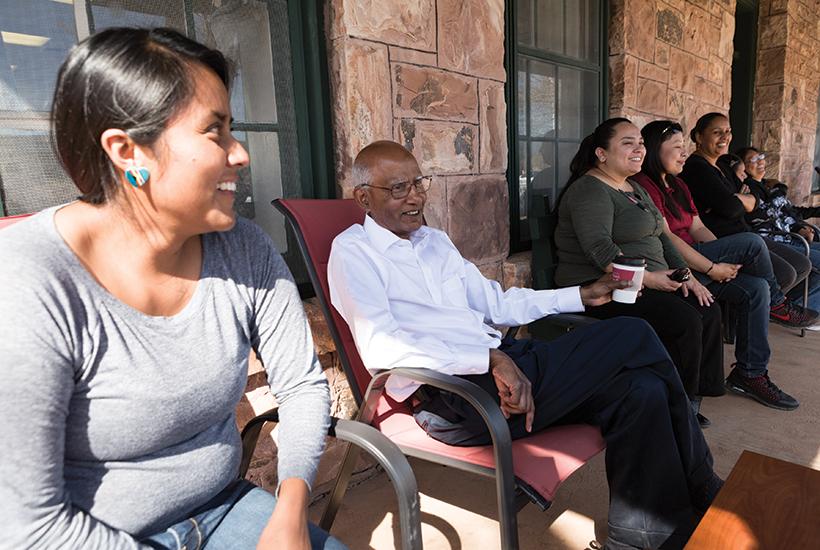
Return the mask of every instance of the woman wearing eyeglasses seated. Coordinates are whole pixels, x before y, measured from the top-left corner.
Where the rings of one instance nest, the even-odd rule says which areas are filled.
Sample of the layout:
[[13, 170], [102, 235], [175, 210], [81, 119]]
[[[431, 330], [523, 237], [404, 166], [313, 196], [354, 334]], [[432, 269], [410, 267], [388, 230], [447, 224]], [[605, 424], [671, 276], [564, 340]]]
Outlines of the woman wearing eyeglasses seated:
[[[757, 198], [728, 178], [717, 165], [718, 158], [727, 153], [732, 137], [729, 121], [724, 114], [713, 112], [701, 116], [689, 136], [696, 145], [696, 151], [687, 158], [680, 176], [689, 189], [705, 226], [717, 237], [752, 231], [745, 219], [746, 214], [755, 210]], [[774, 271], [781, 289], [786, 295], [811, 272], [811, 264], [803, 254], [786, 245], [764, 237], [765, 243], [769, 249]], [[779, 304], [772, 304], [770, 320], [791, 327], [805, 327], [811, 325], [817, 317], [816, 312], [805, 310], [791, 299]]]
[[[738, 151], [736, 160], [740, 169], [748, 176], [744, 181], [758, 201], [757, 207], [745, 217], [755, 232], [774, 241], [793, 248], [801, 253], [805, 250], [802, 242], [797, 238], [787, 235], [776, 235], [771, 232], [794, 232], [803, 236], [810, 245], [810, 260], [813, 268], [809, 276], [809, 292], [808, 307], [816, 311], [820, 311], [820, 243], [812, 228], [805, 224], [805, 218], [820, 217], [820, 207], [800, 207], [793, 204], [788, 198], [788, 187], [778, 180], [765, 178], [766, 160], [765, 154], [752, 147], [745, 147]], [[803, 292], [802, 284], [790, 290], [790, 297], [796, 301], [802, 300]], [[820, 322], [805, 328], [816, 331], [820, 329]]]
[[763, 404], [774, 408], [790, 410], [798, 407], [798, 402], [775, 385], [769, 378], [767, 369], [771, 353], [768, 341], [768, 332], [770, 303], [780, 304], [786, 299], [779, 287], [774, 274], [768, 250], [762, 238], [750, 232], [744, 232], [717, 238], [702, 222], [687, 187], [677, 176], [682, 170], [686, 156], [682, 127], [674, 121], [662, 120], [648, 123], [641, 131], [646, 148], [642, 171], [632, 178], [647, 191], [665, 219], [664, 231], [691, 268], [715, 298], [731, 303], [737, 312], [735, 356], [736, 362], [726, 381], [727, 387], [734, 392], [754, 399]]
[[[308, 523], [306, 507], [329, 425], [329, 388], [313, 349], [311, 335], [296, 286], [283, 260], [261, 228], [235, 215], [234, 198], [240, 170], [248, 165], [248, 154], [231, 133], [230, 66], [222, 54], [169, 29], [112, 28], [94, 34], [73, 48], [58, 72], [52, 112], [53, 137], [62, 165], [82, 195], [79, 200], [45, 210], [0, 232], [0, 442], [0, 511], [2, 548], [165, 549], [344, 548], [338, 541]], [[277, 496], [238, 477], [242, 449], [235, 412], [246, 387], [250, 349], [256, 350], [280, 408]]]
[[699, 413], [701, 397], [724, 395], [724, 390], [720, 308], [712, 305], [714, 297], [696, 278], [684, 276], [682, 283], [671, 278], [678, 269], [688, 267], [665, 233], [663, 217], [646, 192], [629, 178], [640, 171], [645, 152], [641, 131], [626, 118], [614, 118], [603, 122], [582, 143], [571, 163], [571, 176], [558, 202], [558, 221], [555, 233], [558, 261], [555, 277], [560, 286], [584, 284], [597, 279], [605, 272], [611, 272], [615, 258], [621, 255], [646, 259], [644, 290], [633, 305], [612, 301], [605, 305], [586, 308], [586, 314], [602, 319], [625, 315], [643, 318], [653, 326], [677, 367], [685, 389], [703, 427], [710, 422]]

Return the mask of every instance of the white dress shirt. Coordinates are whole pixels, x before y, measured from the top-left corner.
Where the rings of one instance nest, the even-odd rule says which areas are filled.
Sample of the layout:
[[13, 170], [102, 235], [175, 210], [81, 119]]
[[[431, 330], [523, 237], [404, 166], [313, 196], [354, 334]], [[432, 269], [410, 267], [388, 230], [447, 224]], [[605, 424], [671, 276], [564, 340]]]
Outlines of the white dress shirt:
[[[398, 367], [422, 367], [449, 374], [460, 375], [487, 373], [489, 366], [489, 350], [500, 345], [501, 333], [489, 325], [514, 326], [525, 324], [553, 313], [584, 311], [578, 287], [539, 291], [523, 288], [510, 288], [505, 292], [496, 281], [486, 279], [474, 264], [464, 259], [444, 232], [424, 226], [412, 234], [409, 240], [400, 238], [365, 215], [364, 225], [353, 225], [335, 238], [329, 259], [328, 274], [331, 302], [348, 324], [365, 366], [372, 372]], [[385, 389], [392, 398], [401, 401], [410, 396], [419, 385], [397, 376], [390, 378]]]

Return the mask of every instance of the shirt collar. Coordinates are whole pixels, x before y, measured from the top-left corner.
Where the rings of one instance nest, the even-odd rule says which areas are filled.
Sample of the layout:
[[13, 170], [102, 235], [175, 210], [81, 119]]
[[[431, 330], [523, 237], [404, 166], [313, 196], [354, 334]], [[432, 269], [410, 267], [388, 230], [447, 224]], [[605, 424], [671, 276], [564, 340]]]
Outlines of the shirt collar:
[[[379, 252], [383, 254], [394, 244], [403, 240], [392, 232], [381, 226], [368, 215], [365, 215], [365, 219], [363, 225], [365, 232], [373, 245]], [[428, 235], [430, 229], [425, 226], [423, 226], [410, 235], [410, 242], [413, 247]]]

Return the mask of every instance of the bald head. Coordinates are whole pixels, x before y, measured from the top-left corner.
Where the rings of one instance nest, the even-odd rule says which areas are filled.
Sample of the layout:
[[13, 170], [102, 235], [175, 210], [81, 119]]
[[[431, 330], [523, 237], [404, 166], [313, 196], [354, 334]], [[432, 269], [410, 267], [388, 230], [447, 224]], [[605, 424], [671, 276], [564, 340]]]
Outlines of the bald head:
[[373, 183], [375, 169], [386, 164], [411, 162], [417, 165], [415, 158], [406, 148], [395, 142], [387, 140], [380, 140], [372, 143], [363, 148], [357, 155], [354, 161], [352, 174], [353, 184], [357, 186], [368, 183]]
[[[353, 197], [375, 222], [401, 238], [407, 238], [423, 224], [423, 210], [426, 200], [426, 192], [430, 181], [423, 178], [415, 157], [406, 149], [397, 143], [389, 141], [377, 141], [362, 149], [354, 161], [353, 175], [354, 183]], [[397, 187], [400, 191], [394, 192]]]

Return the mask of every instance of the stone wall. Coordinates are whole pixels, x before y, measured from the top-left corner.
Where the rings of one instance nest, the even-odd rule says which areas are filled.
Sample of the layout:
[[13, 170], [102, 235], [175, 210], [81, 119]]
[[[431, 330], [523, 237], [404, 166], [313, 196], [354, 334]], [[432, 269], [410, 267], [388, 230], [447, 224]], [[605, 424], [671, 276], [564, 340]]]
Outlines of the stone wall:
[[333, 114], [335, 167], [340, 196], [349, 196], [354, 184], [350, 179], [351, 166], [357, 152], [372, 141], [388, 138], [402, 143], [417, 157], [423, 173], [435, 176], [425, 212], [427, 224], [447, 231], [463, 255], [478, 265], [486, 275], [501, 280], [502, 263], [509, 251], [508, 195], [505, 174], [507, 161], [504, 50], [504, 0], [332, 0], [326, 3], [326, 13], [331, 96]]
[[611, 16], [609, 24], [610, 116], [625, 116], [631, 118], [639, 127], [653, 119], [668, 118], [679, 121], [688, 132], [700, 115], [710, 111], [728, 112], [731, 94], [731, 66], [733, 50], [735, 0], [612, 0], [610, 4]]
[[820, 0], [761, 0], [759, 16], [759, 38], [755, 85], [753, 138], [753, 143], [768, 154], [767, 177], [779, 178], [790, 185], [790, 199], [797, 204], [809, 203], [817, 123], [817, 101], [820, 90]]

